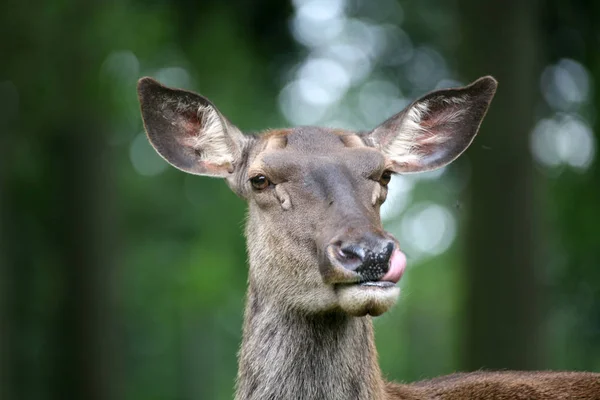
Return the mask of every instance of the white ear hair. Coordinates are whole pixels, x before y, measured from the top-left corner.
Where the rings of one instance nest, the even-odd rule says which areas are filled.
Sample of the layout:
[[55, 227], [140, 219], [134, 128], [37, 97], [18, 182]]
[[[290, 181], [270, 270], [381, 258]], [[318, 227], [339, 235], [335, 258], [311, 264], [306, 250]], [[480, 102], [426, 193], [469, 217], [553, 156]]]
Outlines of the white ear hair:
[[[392, 155], [405, 158], [406, 162], [414, 162], [420, 157], [425, 156], [419, 150], [428, 145], [440, 145], [450, 139], [452, 135], [435, 133], [429, 128], [438, 125], [455, 124], [460, 122], [462, 118], [469, 108], [461, 107], [468, 99], [468, 94], [450, 98], [442, 98], [441, 101], [449, 106], [446, 113], [439, 113], [434, 116], [430, 114], [429, 101], [423, 101], [415, 104], [408, 110], [397, 135], [393, 141], [383, 150], [386, 155]], [[415, 145], [419, 142], [420, 146]]]
[[413, 162], [417, 161], [419, 156], [415, 151], [415, 144], [417, 137], [427, 133], [426, 129], [420, 124], [428, 110], [428, 105], [425, 100], [424, 102], [415, 104], [409, 109], [399, 129], [398, 135], [393, 139], [391, 143], [383, 148], [383, 152], [388, 156], [401, 157], [407, 162]]
[[150, 141], [159, 154], [170, 163], [181, 170], [194, 174], [221, 177], [229, 177], [235, 169], [237, 161], [241, 159], [244, 146], [249, 139], [227, 120], [208, 99], [191, 92], [166, 87], [151, 78], [142, 78], [137, 85], [145, 127]]
[[425, 171], [441, 167], [451, 162], [467, 148], [474, 138], [496, 89], [497, 83], [492, 77], [484, 77], [463, 88], [437, 90], [414, 102], [406, 109], [387, 120], [369, 134], [372, 143], [382, 151], [394, 164], [394, 171], [403, 173]]
[[200, 153], [200, 160], [206, 160], [209, 158], [212, 163], [218, 164], [233, 163], [233, 158], [232, 151], [229, 147], [225, 132], [225, 128], [219, 115], [215, 109], [209, 105], [202, 105], [198, 107], [197, 113], [202, 131], [193, 137], [194, 141], [191, 145]]

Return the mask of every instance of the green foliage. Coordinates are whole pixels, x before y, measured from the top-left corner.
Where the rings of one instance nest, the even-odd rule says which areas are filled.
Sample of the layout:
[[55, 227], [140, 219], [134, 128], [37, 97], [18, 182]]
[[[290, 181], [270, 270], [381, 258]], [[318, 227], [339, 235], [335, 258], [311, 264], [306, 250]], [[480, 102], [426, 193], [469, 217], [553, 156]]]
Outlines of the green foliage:
[[[32, 3], [6, 0], [0, 10], [0, 169], [0, 398], [30, 400], [90, 398], [90, 392], [100, 399], [231, 399], [233, 392], [247, 273], [243, 229], [245, 206], [221, 181], [187, 175], [166, 165], [145, 140], [135, 90], [137, 79], [146, 74], [201, 93], [212, 100], [242, 131], [253, 131], [287, 125], [278, 111], [277, 99], [291, 60], [301, 54], [289, 34], [281, 35], [282, 21], [270, 21], [264, 10], [289, 17], [290, 5], [283, 2], [163, 1], [79, 2], [64, 0]], [[547, 311], [544, 326], [546, 367], [600, 370], [600, 297], [599, 240], [600, 202], [599, 169], [597, 161], [586, 172], [538, 176], [538, 197], [549, 197], [537, 207], [546, 224], [536, 240], [548, 259], [540, 274]], [[442, 255], [413, 262], [404, 280], [401, 304], [375, 322], [383, 372], [394, 380], [413, 380], [452, 372], [463, 367], [465, 281], [463, 249], [469, 248], [459, 228], [457, 243]], [[404, 17], [388, 22], [404, 28], [417, 44], [433, 42], [453, 67], [458, 35], [449, 35], [459, 27], [459, 11], [453, 2], [404, 2]], [[437, 186], [438, 182], [419, 184], [411, 204], [426, 200], [441, 203], [461, 222], [468, 211], [452, 208], [462, 199], [456, 185]], [[377, 69], [378, 77], [388, 79], [405, 91], [415, 90], [392, 66]], [[579, 60], [589, 68], [599, 94], [600, 62], [592, 43], [587, 58]], [[446, 172], [445, 181], [468, 179], [468, 162]], [[388, 224], [393, 232], [401, 230], [400, 216]], [[600, 105], [597, 97], [587, 114], [596, 115]], [[374, 5], [368, 18], [380, 18]], [[577, 3], [572, 8], [582, 11], [589, 5]], [[438, 10], [427, 15], [425, 8]]]

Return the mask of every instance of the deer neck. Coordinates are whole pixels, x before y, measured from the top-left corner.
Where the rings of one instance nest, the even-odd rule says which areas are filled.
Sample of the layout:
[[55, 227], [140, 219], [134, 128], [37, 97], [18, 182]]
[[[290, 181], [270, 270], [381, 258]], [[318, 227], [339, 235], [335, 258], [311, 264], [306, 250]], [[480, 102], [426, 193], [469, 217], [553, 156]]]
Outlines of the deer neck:
[[239, 361], [236, 400], [265, 399], [364, 399], [375, 400], [384, 398], [384, 385], [378, 365], [371, 319], [367, 317], [357, 318], [338, 313], [309, 316], [283, 309], [255, 290], [250, 283], [245, 313], [243, 338]]

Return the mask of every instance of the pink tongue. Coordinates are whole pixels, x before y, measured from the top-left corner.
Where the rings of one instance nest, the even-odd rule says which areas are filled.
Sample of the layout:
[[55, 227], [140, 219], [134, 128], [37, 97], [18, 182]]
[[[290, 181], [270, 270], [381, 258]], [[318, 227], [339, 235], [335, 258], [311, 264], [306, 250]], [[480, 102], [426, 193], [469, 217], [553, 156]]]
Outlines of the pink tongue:
[[392, 255], [390, 263], [390, 269], [380, 281], [389, 281], [395, 283], [399, 281], [403, 274], [406, 267], [406, 256], [399, 249], [395, 249]]

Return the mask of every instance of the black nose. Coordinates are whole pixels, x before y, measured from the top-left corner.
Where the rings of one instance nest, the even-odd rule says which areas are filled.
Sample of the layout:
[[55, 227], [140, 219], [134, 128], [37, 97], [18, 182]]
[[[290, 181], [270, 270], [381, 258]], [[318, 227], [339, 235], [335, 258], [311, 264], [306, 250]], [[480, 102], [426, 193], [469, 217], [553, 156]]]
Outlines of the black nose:
[[364, 281], [378, 280], [388, 272], [389, 268], [389, 263], [394, 247], [394, 242], [386, 239], [380, 239], [376, 241], [370, 240], [369, 243], [362, 244], [354, 243], [343, 243], [335, 245], [337, 261], [346, 269], [353, 271], [359, 274]]

